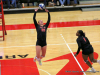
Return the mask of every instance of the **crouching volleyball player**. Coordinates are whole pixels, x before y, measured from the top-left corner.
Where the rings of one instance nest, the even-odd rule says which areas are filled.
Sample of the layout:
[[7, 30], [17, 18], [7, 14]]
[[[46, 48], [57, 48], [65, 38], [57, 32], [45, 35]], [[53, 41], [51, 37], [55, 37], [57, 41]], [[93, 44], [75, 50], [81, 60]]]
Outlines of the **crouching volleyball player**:
[[[47, 44], [46, 41], [46, 32], [50, 22], [50, 14], [48, 10], [46, 8], [45, 10], [48, 14], [48, 20], [46, 24], [44, 25], [43, 26], [43, 21], [41, 20], [39, 20], [37, 24], [36, 18], [36, 14], [38, 10], [39, 9], [35, 9], [35, 10], [34, 14], [33, 19], [36, 29], [37, 33], [37, 37], [36, 48], [36, 57], [34, 59], [35, 62], [37, 60], [39, 63], [39, 65], [42, 65], [41, 59], [44, 57], [45, 57]], [[42, 55], [41, 53], [42, 50]], [[40, 56], [40, 54], [41, 54], [41, 55]]]
[[94, 51], [92, 46], [89, 41], [87, 37], [85, 37], [85, 33], [81, 30], [78, 30], [76, 34], [76, 36], [78, 36], [77, 40], [78, 48], [77, 53], [75, 55], [76, 57], [79, 53], [81, 48], [82, 50], [82, 56], [86, 64], [90, 67], [92, 72], [96, 72], [96, 71], [92, 66], [88, 60], [88, 56], [90, 60], [90, 61], [94, 63], [99, 63], [100, 65], [100, 60], [98, 60], [94, 59], [93, 51], [94, 53]]

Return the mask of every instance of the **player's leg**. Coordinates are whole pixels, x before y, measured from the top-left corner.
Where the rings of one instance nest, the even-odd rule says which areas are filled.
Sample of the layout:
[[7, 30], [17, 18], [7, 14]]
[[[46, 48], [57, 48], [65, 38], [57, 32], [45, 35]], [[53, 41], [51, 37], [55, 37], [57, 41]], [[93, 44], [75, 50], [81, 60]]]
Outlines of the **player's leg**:
[[42, 48], [42, 52], [41, 59], [45, 57], [46, 53], [46, 50], [47, 46], [43, 46]]
[[96, 71], [92, 66], [90, 62], [88, 60], [88, 56], [90, 55], [86, 55], [82, 54], [82, 56], [85, 62], [91, 69], [91, 71], [95, 73]]
[[40, 57], [41, 55], [40, 56], [41, 50], [41, 41], [37, 40], [36, 45], [36, 55], [34, 59], [34, 62], [36, 62], [36, 59], [39, 63], [39, 65], [42, 65]]
[[95, 63], [99, 63], [100, 65], [100, 60], [94, 59], [94, 54], [92, 52], [90, 55], [89, 53], [89, 58], [91, 62]]
[[82, 56], [84, 60], [85, 63], [91, 68], [92, 68], [92, 66], [88, 60], [88, 55], [86, 55], [82, 54]]
[[90, 55], [89, 53], [89, 58], [91, 62], [96, 63], [97, 61], [98, 60], [94, 59], [94, 54], [92, 52]]
[[34, 58], [34, 62], [37, 60], [39, 63], [39, 65], [42, 65], [41, 58], [40, 60], [41, 54], [40, 56], [41, 50], [41, 46], [38, 46], [37, 44], [36, 49], [36, 57]]
[[89, 58], [91, 62], [96, 63], [98, 62], [100, 65], [100, 60], [94, 59], [94, 52], [93, 54], [94, 51], [92, 46], [90, 49]]
[[41, 46], [36, 46], [36, 57], [39, 58], [40, 58]]

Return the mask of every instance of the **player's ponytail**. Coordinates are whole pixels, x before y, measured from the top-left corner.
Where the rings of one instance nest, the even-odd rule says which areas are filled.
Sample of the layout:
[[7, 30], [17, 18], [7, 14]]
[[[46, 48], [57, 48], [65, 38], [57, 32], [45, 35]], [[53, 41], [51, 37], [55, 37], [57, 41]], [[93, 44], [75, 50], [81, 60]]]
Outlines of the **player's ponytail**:
[[85, 37], [85, 33], [81, 30], [78, 31], [80, 35], [81, 36]]

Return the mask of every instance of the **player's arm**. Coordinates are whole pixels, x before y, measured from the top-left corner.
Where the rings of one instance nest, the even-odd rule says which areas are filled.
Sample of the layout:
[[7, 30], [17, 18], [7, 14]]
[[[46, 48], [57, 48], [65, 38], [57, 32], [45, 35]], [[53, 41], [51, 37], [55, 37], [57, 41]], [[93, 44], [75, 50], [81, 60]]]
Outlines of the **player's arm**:
[[90, 42], [86, 36], [86, 39], [90, 45]]
[[45, 11], [48, 12], [48, 20], [46, 24], [46, 27], [48, 27], [50, 22], [50, 14], [48, 10], [46, 8]]
[[38, 24], [37, 25], [36, 16], [36, 12], [37, 14], [38, 9], [35, 9], [34, 16], [33, 14], [33, 19], [35, 26], [36, 28]]
[[76, 57], [79, 53], [81, 48], [81, 43], [79, 39], [77, 39], [78, 49], [75, 55]]

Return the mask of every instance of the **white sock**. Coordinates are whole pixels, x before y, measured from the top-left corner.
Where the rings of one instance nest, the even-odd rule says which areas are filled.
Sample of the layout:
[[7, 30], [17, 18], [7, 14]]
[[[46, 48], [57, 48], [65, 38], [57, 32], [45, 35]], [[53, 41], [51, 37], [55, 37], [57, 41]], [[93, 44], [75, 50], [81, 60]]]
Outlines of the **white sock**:
[[37, 61], [41, 61], [39, 60], [41, 59], [36, 57]]
[[91, 68], [92, 72], [94, 72], [95, 74], [96, 71], [93, 67]]
[[93, 67], [90, 69], [95, 69]]
[[44, 58], [46, 56], [42, 56], [42, 55], [40, 56]]
[[97, 60], [97, 63], [100, 63], [100, 60]]

